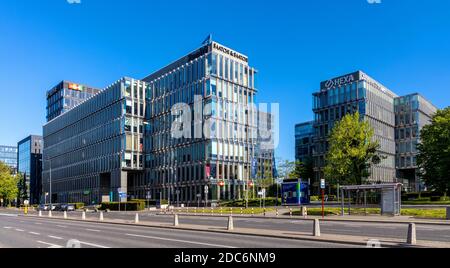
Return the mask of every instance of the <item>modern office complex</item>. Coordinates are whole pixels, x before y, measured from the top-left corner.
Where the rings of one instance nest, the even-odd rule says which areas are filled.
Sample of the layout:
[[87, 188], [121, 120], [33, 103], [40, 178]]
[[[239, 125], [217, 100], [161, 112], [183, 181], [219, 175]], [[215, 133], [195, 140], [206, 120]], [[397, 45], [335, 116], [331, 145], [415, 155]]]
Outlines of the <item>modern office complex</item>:
[[10, 146], [6, 146], [0, 145], [0, 162], [2, 162], [4, 163], [11, 168], [12, 173], [15, 173], [17, 169], [17, 147]]
[[396, 149], [397, 158], [396, 156], [397, 177], [407, 190], [414, 191], [421, 191], [425, 189], [425, 185], [420, 180], [418, 176], [417, 155], [418, 154], [417, 147], [420, 141], [420, 132], [424, 126], [431, 123], [432, 116], [437, 112], [437, 108], [420, 95], [416, 93], [406, 96], [400, 97], [395, 99], [395, 112], [396, 126], [395, 133], [396, 145], [397, 151]]
[[90, 98], [99, 92], [100, 90], [83, 85], [67, 81], [62, 81], [57, 85], [53, 88], [47, 92], [47, 122], [68, 111], [82, 102]]
[[44, 125], [44, 190], [52, 193], [52, 200], [56, 202], [73, 202], [96, 203], [112, 200], [119, 201], [119, 192], [127, 193], [129, 199], [146, 199], [149, 194], [152, 200], [164, 199], [172, 202], [195, 203], [199, 201], [215, 202], [222, 199], [238, 199], [243, 197], [251, 179], [252, 164], [257, 157], [256, 148], [258, 141], [258, 118], [254, 105], [256, 71], [248, 65], [248, 57], [212, 41], [200, 48], [140, 81], [128, 78], [123, 78], [74, 108]]
[[295, 157], [296, 161], [303, 163], [307, 163], [306, 162], [311, 160], [313, 152], [314, 145], [313, 141], [314, 137], [314, 121], [297, 124], [295, 127]]
[[[315, 113], [312, 153], [308, 154], [314, 158], [315, 184], [317, 189], [319, 180], [325, 177], [323, 171], [329, 146], [328, 141], [329, 136], [335, 124], [348, 114], [359, 112], [362, 120], [366, 120], [374, 128], [374, 136], [380, 145], [379, 154], [384, 157], [380, 164], [373, 166], [370, 171], [369, 183], [384, 183], [401, 182], [407, 184], [407, 189], [418, 190], [419, 183], [416, 174], [417, 168], [416, 159], [417, 151], [416, 147], [418, 142], [420, 129], [429, 122], [432, 115], [436, 112], [436, 108], [418, 94], [400, 97], [384, 86], [361, 71], [353, 73], [322, 82], [319, 92], [314, 93], [314, 115]], [[296, 135], [296, 139], [308, 135], [308, 123], [298, 125], [298, 131], [307, 134]], [[299, 153], [297, 148], [297, 158], [305, 157], [308, 153], [301, 145]]]
[[40, 199], [42, 195], [42, 159], [43, 141], [41, 136], [32, 135], [24, 139], [18, 143], [18, 152], [16, 156], [17, 161], [18, 165], [18, 172], [22, 174], [25, 179], [26, 195], [26, 199], [29, 200], [30, 204], [39, 204], [41, 200]]

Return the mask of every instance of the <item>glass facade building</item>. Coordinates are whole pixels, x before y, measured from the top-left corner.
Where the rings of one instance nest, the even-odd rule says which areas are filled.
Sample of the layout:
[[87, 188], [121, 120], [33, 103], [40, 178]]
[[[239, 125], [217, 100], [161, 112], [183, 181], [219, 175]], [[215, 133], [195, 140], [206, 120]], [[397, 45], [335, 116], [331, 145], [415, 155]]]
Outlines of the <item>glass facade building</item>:
[[78, 105], [84, 101], [90, 98], [99, 92], [101, 90], [87, 86], [67, 81], [62, 81], [56, 86], [47, 92], [47, 122], [48, 122]]
[[6, 165], [10, 167], [12, 172], [15, 173], [17, 169], [17, 147], [10, 146], [6, 146], [0, 145], [0, 161], [6, 164]]
[[421, 191], [425, 189], [425, 185], [420, 180], [418, 176], [417, 155], [418, 153], [417, 146], [420, 142], [420, 133], [423, 127], [431, 122], [433, 116], [438, 109], [418, 93], [400, 97], [395, 99], [395, 113], [396, 127], [395, 131], [396, 147], [396, 159], [397, 177], [401, 183], [405, 184], [405, 189], [412, 191]]
[[395, 138], [394, 136], [395, 130], [394, 99], [398, 96], [378, 82], [371, 78], [365, 73], [359, 71], [354, 73], [322, 82], [320, 91], [314, 94], [314, 105], [315, 121], [314, 125], [315, 133], [314, 143], [315, 143], [313, 155], [314, 156], [315, 176], [316, 183], [324, 177], [323, 170], [325, 163], [326, 154], [329, 146], [328, 142], [328, 138], [336, 122], [340, 121], [346, 114], [351, 114], [359, 112], [362, 120], [366, 120], [375, 129], [374, 137], [380, 144], [379, 154], [385, 157], [380, 164], [372, 167], [370, 171], [371, 175], [368, 179], [368, 182], [375, 183], [391, 183], [396, 180], [395, 159]]
[[214, 42], [210, 42], [184, 57], [141, 80], [123, 78], [74, 108], [44, 125], [44, 190], [50, 192], [50, 179], [52, 187], [52, 200], [60, 202], [83, 202], [87, 204], [119, 199], [118, 191], [127, 193], [129, 199], [161, 199], [195, 204], [199, 201], [217, 201], [223, 199], [241, 199], [252, 177], [252, 164], [261, 157], [255, 152], [258, 141], [258, 114], [254, 106], [256, 91], [256, 70], [248, 65], [248, 57]]
[[297, 160], [305, 156], [312, 157], [314, 161], [315, 181], [315, 188], [319, 187], [320, 179], [324, 178], [323, 170], [326, 164], [326, 155], [329, 148], [328, 139], [335, 124], [348, 114], [359, 112], [362, 120], [366, 120], [374, 128], [374, 137], [380, 144], [379, 154], [384, 157], [380, 164], [371, 167], [368, 183], [385, 183], [400, 182], [405, 183], [407, 190], [422, 190], [416, 174], [417, 168], [416, 158], [417, 154], [417, 147], [420, 137], [420, 130], [430, 122], [432, 115], [438, 110], [433, 105], [418, 94], [414, 94], [406, 96], [398, 96], [380, 83], [361, 71], [356, 72], [321, 82], [320, 91], [313, 94], [314, 100], [314, 115], [312, 139], [312, 152], [307, 150], [307, 140], [300, 140], [306, 137], [311, 129], [311, 123], [300, 124], [296, 128], [296, 156]]
[[[248, 65], [247, 57], [215, 42], [211, 42], [142, 80], [149, 83], [150, 91], [147, 99], [149, 123], [146, 141], [146, 172], [152, 191], [152, 195], [173, 201], [178, 200], [185, 203], [194, 202], [199, 199], [203, 200], [240, 199], [248, 188], [253, 163], [257, 162], [255, 148], [257, 141], [257, 114], [252, 108], [255, 102], [256, 88], [256, 70]], [[194, 138], [172, 139], [170, 132], [173, 119], [170, 114], [171, 106], [181, 102], [187, 104], [191, 110], [203, 109], [199, 116], [192, 115], [194, 119], [189, 129]], [[200, 135], [205, 124], [209, 126], [210, 132]]]
[[25, 180], [25, 185], [27, 190], [26, 199], [28, 199], [31, 204], [38, 204], [41, 202], [42, 190], [42, 160], [43, 140], [41, 136], [32, 135], [24, 139], [18, 143], [18, 152], [16, 156], [18, 165], [18, 172], [24, 176]]
[[313, 143], [314, 135], [314, 121], [297, 124], [295, 127], [295, 159], [300, 162], [305, 163], [310, 160], [311, 160], [314, 146], [314, 141]]
[[44, 191], [51, 194], [52, 202], [83, 202], [87, 204], [95, 204], [104, 201], [119, 200], [118, 191], [128, 192], [128, 181], [138, 181], [143, 178], [143, 135], [146, 83], [128, 78], [123, 78], [111, 85], [101, 92], [69, 111], [56, 118], [44, 126], [44, 142], [43, 179]]

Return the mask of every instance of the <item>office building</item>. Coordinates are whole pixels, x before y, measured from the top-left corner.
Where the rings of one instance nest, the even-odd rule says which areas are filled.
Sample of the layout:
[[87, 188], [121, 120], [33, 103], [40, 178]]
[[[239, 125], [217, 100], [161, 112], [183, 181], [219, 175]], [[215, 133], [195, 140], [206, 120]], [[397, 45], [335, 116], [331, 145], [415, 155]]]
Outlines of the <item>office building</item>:
[[340, 121], [345, 115], [359, 112], [362, 120], [366, 120], [374, 129], [374, 137], [380, 144], [379, 154], [384, 157], [380, 164], [372, 166], [370, 172], [371, 174], [367, 182], [376, 183], [391, 183], [396, 181], [395, 156], [396, 155], [394, 99], [398, 96], [384, 86], [361, 71], [350, 74], [322, 82], [320, 91], [314, 94], [315, 133], [314, 144], [314, 151], [315, 181], [317, 182], [324, 177], [323, 170], [325, 163], [325, 158], [329, 148], [328, 138], [336, 122]]
[[[43, 141], [41, 136], [31, 135], [18, 143], [18, 152], [16, 156], [17, 161], [18, 165], [17, 168], [19, 173], [23, 174], [26, 190], [26, 199], [29, 200], [30, 204], [38, 204], [41, 202], [42, 190], [42, 159]], [[21, 200], [22, 203], [25, 200]]]
[[146, 83], [128, 78], [122, 78], [88, 100], [44, 125], [44, 143], [43, 176], [44, 191], [51, 193], [51, 202], [83, 202], [87, 204], [96, 204], [104, 201], [119, 200], [119, 191], [127, 192], [128, 181], [133, 182], [143, 178], [143, 135]]
[[[141, 80], [123, 78], [74, 108], [52, 120], [44, 126], [44, 168], [43, 177], [45, 191], [50, 191], [51, 180], [52, 201], [95, 203], [112, 200], [119, 201], [119, 192], [127, 193], [129, 199], [146, 199], [149, 194], [151, 199], [196, 204], [199, 200], [208, 204], [221, 200], [240, 199], [251, 183], [252, 162], [259, 157], [256, 152], [258, 141], [258, 113], [254, 105], [256, 90], [256, 70], [248, 65], [248, 57], [211, 41], [186, 56]], [[274, 158], [271, 154], [263, 154], [265, 159]]]
[[[413, 94], [405, 96], [398, 96], [380, 83], [361, 71], [324, 81], [320, 85], [320, 91], [314, 93], [314, 119], [312, 136], [310, 131], [311, 123], [300, 124], [296, 128], [296, 160], [306, 157], [313, 157], [314, 163], [315, 181], [314, 186], [318, 188], [320, 179], [324, 178], [323, 172], [329, 147], [328, 139], [335, 124], [348, 114], [359, 112], [362, 120], [366, 120], [374, 128], [374, 138], [380, 143], [379, 155], [383, 156], [381, 163], [371, 167], [368, 183], [387, 183], [400, 182], [405, 184], [405, 188], [412, 191], [423, 190], [424, 186], [417, 177], [417, 145], [420, 140], [420, 131], [425, 125], [430, 123], [431, 118], [437, 109], [433, 105], [418, 94]], [[308, 146], [306, 137], [312, 137], [312, 146]], [[305, 148], [312, 148], [312, 152]]]
[[[195, 51], [143, 79], [151, 85], [147, 103], [149, 114], [149, 125], [150, 131], [146, 133], [146, 162], [146, 174], [153, 196], [171, 200], [178, 200], [183, 203], [196, 202], [197, 198], [206, 201], [218, 201], [224, 199], [241, 199], [249, 184], [257, 139], [257, 119], [256, 112], [250, 108], [255, 103], [257, 71], [248, 64], [248, 57], [218, 43], [210, 41]], [[172, 120], [170, 116], [171, 107], [178, 102], [186, 103], [193, 110], [200, 110], [203, 102], [204, 110], [195, 116], [187, 134], [194, 138], [173, 139], [170, 132]], [[206, 124], [211, 131], [202, 136], [202, 127]], [[199, 102], [195, 96], [201, 96]], [[142, 196], [143, 187], [140, 191]]]
[[101, 90], [87, 86], [67, 81], [62, 81], [57, 85], [47, 92], [47, 122], [48, 122], [78, 105], [84, 101], [90, 98], [99, 92]]
[[314, 121], [297, 124], [295, 127], [295, 157], [296, 161], [303, 163], [307, 163], [308, 161], [312, 161], [312, 157], [314, 145]]
[[17, 168], [17, 147], [10, 146], [6, 146], [0, 145], [0, 162], [2, 162], [4, 163], [11, 168], [11, 172], [14, 173], [16, 172]]
[[396, 159], [397, 177], [400, 182], [404, 184], [404, 188], [409, 191], [421, 191], [425, 189], [425, 185], [420, 180], [418, 176], [417, 156], [418, 154], [417, 146], [420, 142], [420, 132], [424, 126], [431, 123], [432, 117], [437, 111], [436, 107], [419, 94], [415, 93], [410, 95], [399, 97], [395, 99], [395, 113], [396, 127], [395, 131], [396, 147]]

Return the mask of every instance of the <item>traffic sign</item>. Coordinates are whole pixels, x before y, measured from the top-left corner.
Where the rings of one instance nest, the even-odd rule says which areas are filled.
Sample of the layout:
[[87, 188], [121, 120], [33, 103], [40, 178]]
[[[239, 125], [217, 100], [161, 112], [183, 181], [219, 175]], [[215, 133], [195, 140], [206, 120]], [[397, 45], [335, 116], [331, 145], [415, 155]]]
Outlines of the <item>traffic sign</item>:
[[325, 179], [321, 179], [321, 189], [325, 189], [326, 188], [326, 184]]
[[205, 194], [208, 194], [209, 192], [209, 187], [206, 185], [204, 189]]
[[28, 200], [24, 200], [24, 205], [27, 206], [29, 205], [29, 201]]

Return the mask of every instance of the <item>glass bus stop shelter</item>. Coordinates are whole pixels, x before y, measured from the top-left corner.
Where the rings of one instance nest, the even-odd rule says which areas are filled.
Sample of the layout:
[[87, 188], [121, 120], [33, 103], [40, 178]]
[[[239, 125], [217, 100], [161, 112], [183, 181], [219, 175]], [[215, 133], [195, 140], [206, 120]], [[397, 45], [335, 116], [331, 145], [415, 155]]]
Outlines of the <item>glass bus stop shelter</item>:
[[[401, 214], [401, 194], [403, 185], [400, 183], [394, 183], [392, 184], [361, 185], [357, 186], [341, 186], [339, 187], [341, 198], [341, 216], [345, 216], [345, 207], [348, 206], [348, 215], [351, 215], [352, 203], [352, 193], [356, 192], [358, 196], [361, 194], [363, 195], [363, 204], [365, 215], [367, 215], [368, 202], [367, 198], [367, 194], [376, 192], [379, 199], [378, 203], [381, 208], [381, 215], [385, 215], [398, 216]], [[347, 200], [344, 198], [347, 197]]]

